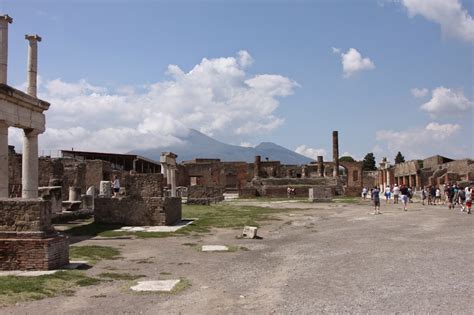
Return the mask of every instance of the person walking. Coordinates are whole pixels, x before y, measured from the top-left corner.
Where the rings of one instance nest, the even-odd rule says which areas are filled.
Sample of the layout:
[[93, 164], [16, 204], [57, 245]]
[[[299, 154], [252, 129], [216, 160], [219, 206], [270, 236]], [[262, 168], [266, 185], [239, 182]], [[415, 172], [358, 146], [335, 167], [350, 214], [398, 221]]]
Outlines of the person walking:
[[454, 187], [452, 185], [448, 185], [447, 191], [448, 201], [448, 208], [450, 209], [454, 209], [454, 205], [453, 202], [455, 194]]
[[117, 175], [116, 176], [115, 174], [114, 179], [112, 182], [113, 193], [114, 193], [113, 197], [117, 197], [119, 196], [120, 188], [120, 181]]
[[394, 204], [398, 204], [399, 199], [400, 189], [397, 184], [395, 184], [393, 190]]
[[363, 187], [362, 194], [364, 200], [366, 200], [368, 191], [369, 190], [365, 187]]
[[459, 201], [457, 202], [460, 204], [461, 208], [461, 212], [464, 212], [466, 210], [464, 205], [466, 201], [466, 194], [464, 189], [462, 188], [464, 187], [459, 187], [458, 196]]
[[472, 188], [468, 186], [467, 185], [465, 192], [466, 198], [466, 202], [467, 214], [471, 214], [472, 198], [473, 197], [472, 193]]
[[409, 195], [409, 191], [406, 185], [402, 185], [402, 187], [400, 189], [401, 196], [401, 200], [403, 204], [404, 208], [404, 211], [407, 211], [407, 206]]
[[371, 197], [373, 201], [374, 207], [374, 215], [381, 214], [380, 209], [380, 191], [377, 187], [373, 187], [375, 188], [372, 191], [372, 195]]
[[[427, 191], [425, 187], [422, 187], [421, 189], [421, 193], [422, 205], [425, 205], [425, 201], [427, 198]], [[428, 198], [428, 204], [430, 204], [430, 200]]]
[[386, 199], [386, 203], [387, 205], [390, 201], [391, 197], [391, 191], [390, 186], [387, 185], [384, 190], [384, 194]]

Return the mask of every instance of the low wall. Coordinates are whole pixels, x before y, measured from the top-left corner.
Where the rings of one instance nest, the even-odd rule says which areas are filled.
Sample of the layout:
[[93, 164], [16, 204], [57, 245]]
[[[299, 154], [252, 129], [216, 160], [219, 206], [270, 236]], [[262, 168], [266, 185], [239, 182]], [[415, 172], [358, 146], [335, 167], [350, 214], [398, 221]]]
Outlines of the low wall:
[[51, 224], [51, 204], [49, 201], [36, 199], [9, 199], [5, 198], [0, 200], [0, 231], [14, 231], [18, 232], [27, 231], [40, 231], [49, 232], [54, 230]]
[[135, 226], [148, 226], [171, 225], [180, 221], [182, 214], [181, 198], [160, 197], [140, 198], [123, 197], [121, 198], [99, 198], [95, 199], [94, 217], [96, 223]]

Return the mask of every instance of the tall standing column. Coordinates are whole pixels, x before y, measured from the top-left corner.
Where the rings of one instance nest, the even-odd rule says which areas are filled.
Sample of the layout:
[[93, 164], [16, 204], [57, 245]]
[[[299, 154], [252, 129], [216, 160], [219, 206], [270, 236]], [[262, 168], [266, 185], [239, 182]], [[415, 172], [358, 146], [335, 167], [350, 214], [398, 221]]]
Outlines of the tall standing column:
[[174, 166], [170, 168], [170, 172], [171, 188], [171, 197], [176, 197], [176, 166], [175, 168]]
[[8, 154], [8, 125], [1, 121], [0, 122], [0, 198], [9, 198], [9, 176], [8, 169], [9, 171]]
[[38, 136], [39, 132], [35, 130], [24, 130], [23, 144], [22, 163], [22, 198], [29, 199], [38, 198]]
[[8, 24], [12, 23], [13, 19], [7, 15], [5, 15], [0, 17], [0, 84], [7, 84], [7, 75], [8, 55]]
[[320, 177], [324, 177], [324, 171], [323, 156], [317, 156], [318, 168], [318, 172]]
[[333, 131], [333, 160], [335, 165], [334, 170], [334, 177], [338, 177], [339, 175], [339, 154], [338, 135], [338, 131]]
[[167, 173], [167, 185], [171, 185], [171, 166], [169, 165], [168, 164], [166, 169]]
[[25, 35], [25, 39], [29, 41], [28, 57], [27, 74], [27, 84], [28, 82], [27, 90], [27, 94], [36, 98], [37, 94], [37, 79], [38, 57], [38, 45], [37, 43], [41, 41], [41, 37], [37, 35]]

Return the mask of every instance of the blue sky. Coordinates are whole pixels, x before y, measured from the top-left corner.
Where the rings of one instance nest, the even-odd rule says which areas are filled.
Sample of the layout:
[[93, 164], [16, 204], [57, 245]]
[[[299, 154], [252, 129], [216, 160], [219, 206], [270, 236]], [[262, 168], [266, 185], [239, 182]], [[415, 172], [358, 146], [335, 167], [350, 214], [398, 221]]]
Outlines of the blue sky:
[[[23, 38], [24, 33], [39, 33], [43, 38], [39, 49], [40, 97], [53, 103], [47, 114], [48, 131], [39, 139], [43, 150], [74, 147], [79, 149], [123, 152], [139, 147], [166, 145], [178, 140], [190, 128], [196, 128], [224, 142], [253, 146], [262, 141], [271, 141], [312, 157], [326, 153], [326, 158], [331, 158], [331, 131], [340, 131], [340, 151], [361, 158], [368, 152], [374, 152], [379, 161], [383, 155], [392, 159], [399, 150], [408, 158], [421, 158], [438, 153], [451, 157], [473, 157], [473, 54], [474, 32], [472, 1], [447, 0], [273, 1], [68, 1], [67, 5], [61, 1], [1, 0], [0, 11], [15, 18], [10, 27], [9, 84], [23, 89], [26, 75], [26, 42]], [[11, 143], [18, 144], [18, 133], [11, 131]], [[411, 91], [419, 88], [416, 98]]]

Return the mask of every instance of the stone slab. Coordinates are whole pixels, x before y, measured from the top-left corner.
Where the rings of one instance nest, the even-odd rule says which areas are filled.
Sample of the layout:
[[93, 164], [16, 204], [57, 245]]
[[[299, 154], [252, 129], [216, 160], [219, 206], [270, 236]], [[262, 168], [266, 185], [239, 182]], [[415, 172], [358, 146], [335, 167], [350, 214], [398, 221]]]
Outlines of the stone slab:
[[227, 251], [230, 249], [226, 246], [222, 245], [203, 245], [201, 249], [201, 251], [206, 252], [214, 252], [223, 251]]
[[139, 292], [171, 292], [176, 285], [181, 281], [179, 280], [150, 280], [148, 281], [138, 281], [138, 284], [132, 287], [131, 286], [131, 290]]
[[187, 221], [182, 221], [172, 226], [140, 226], [136, 227], [126, 226], [116, 230], [114, 231], [125, 232], [175, 232], [184, 227], [185, 227], [193, 222], [193, 220], [185, 220]]
[[15, 276], [28, 277], [35, 277], [54, 274], [61, 270], [45, 270], [43, 271], [25, 271], [21, 272]]

